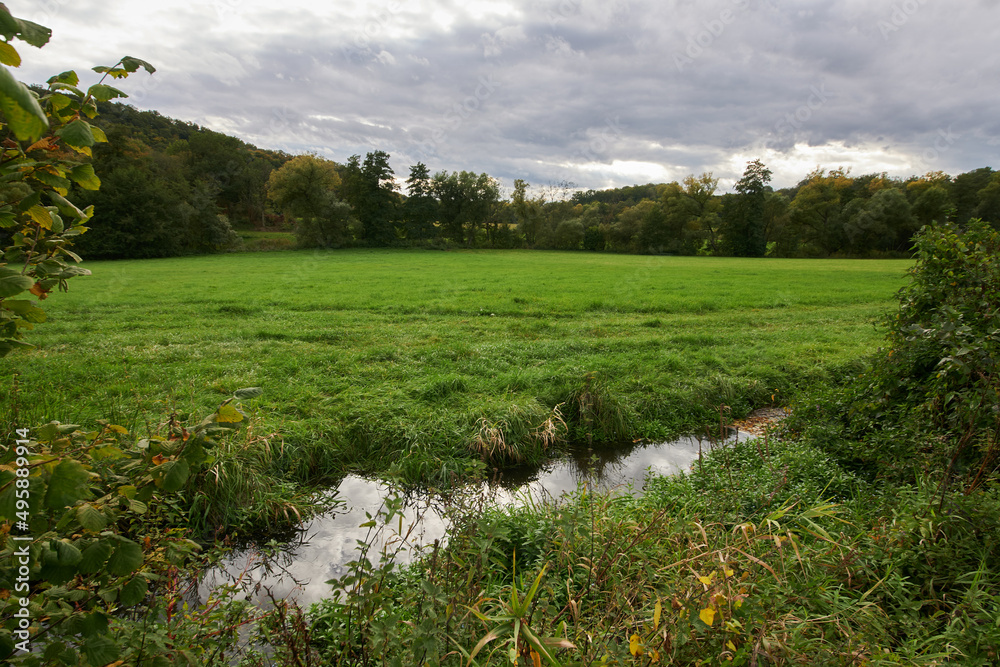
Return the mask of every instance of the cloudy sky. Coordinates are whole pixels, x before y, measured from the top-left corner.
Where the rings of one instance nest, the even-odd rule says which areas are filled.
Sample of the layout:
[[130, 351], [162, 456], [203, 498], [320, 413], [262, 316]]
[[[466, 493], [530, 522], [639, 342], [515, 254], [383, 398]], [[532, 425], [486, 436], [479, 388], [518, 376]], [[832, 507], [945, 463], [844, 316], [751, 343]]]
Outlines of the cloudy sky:
[[815, 168], [850, 167], [854, 175], [882, 171], [902, 177], [939, 169], [954, 174], [983, 166], [1000, 166], [1000, 0], [377, 0], [372, 2], [289, 0], [5, 0], [12, 14], [53, 28], [53, 40], [41, 51], [22, 45], [21, 80], [39, 83], [55, 72], [113, 63], [124, 54], [143, 58], [158, 67], [152, 78], [141, 72], [122, 83], [132, 104], [240, 137], [259, 146], [299, 153], [310, 151], [338, 161], [374, 150], [387, 150], [397, 175], [405, 179], [410, 165], [422, 160], [432, 170], [488, 172], [508, 185], [517, 177], [539, 186], [569, 181], [584, 189], [669, 181], [711, 170], [728, 190], [750, 160], [760, 157], [773, 170], [775, 187], [791, 186]]

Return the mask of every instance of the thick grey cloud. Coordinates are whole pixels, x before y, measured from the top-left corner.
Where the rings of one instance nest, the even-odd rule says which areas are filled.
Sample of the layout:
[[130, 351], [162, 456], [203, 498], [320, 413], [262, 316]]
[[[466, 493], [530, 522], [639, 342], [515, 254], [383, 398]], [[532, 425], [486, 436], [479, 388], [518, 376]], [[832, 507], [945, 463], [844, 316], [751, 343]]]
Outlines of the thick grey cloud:
[[9, 1], [11, 12], [53, 27], [53, 42], [40, 52], [26, 53], [21, 78], [35, 82], [68, 67], [80, 69], [128, 54], [148, 59], [160, 69], [154, 77], [125, 81], [134, 104], [292, 153], [314, 151], [339, 161], [374, 149], [387, 150], [400, 177], [419, 159], [432, 169], [485, 171], [508, 183], [519, 177], [541, 185], [565, 180], [592, 188], [677, 179], [711, 170], [729, 186], [750, 159], [760, 157], [774, 170], [776, 186], [792, 185], [815, 167], [851, 167], [856, 174], [882, 170], [901, 177], [940, 168], [953, 174], [997, 162], [998, 135], [1000, 4], [994, 0], [957, 3], [940, 0], [846, 0], [828, 3], [800, 0], [623, 1], [563, 0], [389, 0], [371, 3], [243, 0], [166, 0], [157, 4], [55, 0], [32, 4]]

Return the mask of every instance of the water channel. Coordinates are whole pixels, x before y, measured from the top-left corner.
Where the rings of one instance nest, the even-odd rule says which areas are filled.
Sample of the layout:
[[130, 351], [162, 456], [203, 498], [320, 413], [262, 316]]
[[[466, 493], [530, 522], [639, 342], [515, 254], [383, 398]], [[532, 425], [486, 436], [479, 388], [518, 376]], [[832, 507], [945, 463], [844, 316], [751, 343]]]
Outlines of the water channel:
[[[412, 561], [421, 546], [446, 538], [448, 524], [441, 510], [443, 499], [432, 494], [399, 494], [403, 501], [402, 517], [395, 519], [381, 530], [362, 526], [378, 513], [388, 496], [401, 493], [384, 483], [355, 476], [346, 476], [336, 489], [337, 508], [314, 518], [304, 526], [296, 540], [283, 544], [277, 553], [265, 557], [261, 549], [252, 547], [234, 552], [218, 566], [205, 572], [199, 586], [199, 595], [202, 601], [218, 586], [238, 581], [259, 603], [267, 603], [266, 590], [276, 599], [295, 599], [303, 608], [331, 594], [331, 586], [324, 582], [345, 575], [347, 564], [359, 557], [358, 540], [373, 544], [372, 559], [384, 548], [395, 553], [395, 562], [402, 564]], [[533, 471], [507, 471], [498, 479], [464, 488], [461, 493], [480, 496], [487, 502], [500, 506], [522, 503], [555, 502], [566, 493], [576, 491], [582, 483], [592, 489], [640, 494], [648, 475], [670, 475], [688, 469], [713, 443], [703, 438], [689, 437], [667, 443], [637, 444], [610, 452], [583, 448]], [[752, 437], [741, 432], [734, 432], [728, 442]]]

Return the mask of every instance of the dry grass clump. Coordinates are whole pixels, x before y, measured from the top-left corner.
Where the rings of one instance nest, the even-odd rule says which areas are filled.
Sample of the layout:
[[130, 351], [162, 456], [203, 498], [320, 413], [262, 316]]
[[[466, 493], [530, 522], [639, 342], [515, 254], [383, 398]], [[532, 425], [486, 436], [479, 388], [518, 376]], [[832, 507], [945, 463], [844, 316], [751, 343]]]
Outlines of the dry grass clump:
[[554, 447], [564, 442], [568, 429], [560, 411], [561, 404], [549, 410], [535, 399], [523, 403], [510, 405], [504, 414], [495, 420], [483, 416], [476, 422], [477, 431], [470, 444], [470, 448], [487, 462], [495, 464], [538, 462]]

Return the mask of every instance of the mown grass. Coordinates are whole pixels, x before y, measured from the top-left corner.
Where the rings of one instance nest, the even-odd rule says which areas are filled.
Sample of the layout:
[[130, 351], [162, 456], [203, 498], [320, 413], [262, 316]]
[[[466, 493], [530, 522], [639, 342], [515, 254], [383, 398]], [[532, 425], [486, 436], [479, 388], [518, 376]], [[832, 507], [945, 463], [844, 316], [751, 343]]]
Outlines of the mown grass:
[[[538, 459], [558, 439], [609, 441], [667, 437], [717, 420], [716, 407], [726, 403], [737, 414], [787, 396], [875, 348], [880, 334], [871, 323], [891, 306], [909, 263], [900, 261], [818, 261], [648, 257], [546, 252], [355, 251], [276, 252], [159, 260], [85, 263], [94, 276], [73, 281], [71, 291], [45, 303], [50, 319], [28, 335], [38, 349], [0, 360], [5, 390], [19, 372], [18, 420], [29, 424], [55, 420], [88, 424], [102, 417], [138, 430], [170, 411], [204, 415], [240, 387], [262, 386], [266, 393], [252, 405], [263, 430], [281, 433], [276, 464], [297, 475], [393, 471], [412, 482], [475, 456], [486, 439], [505, 444], [493, 463]], [[547, 423], [559, 438], [538, 436]], [[3, 400], [11, 419], [9, 390]]]

